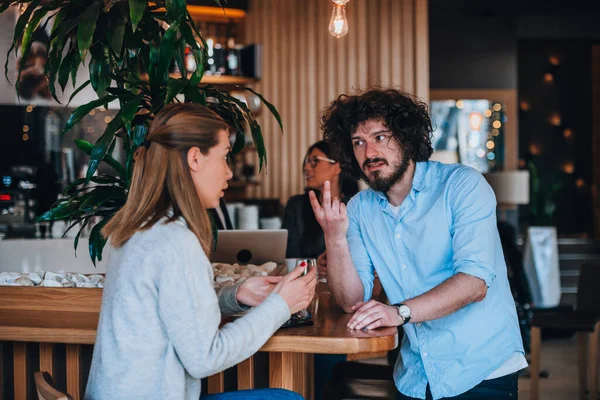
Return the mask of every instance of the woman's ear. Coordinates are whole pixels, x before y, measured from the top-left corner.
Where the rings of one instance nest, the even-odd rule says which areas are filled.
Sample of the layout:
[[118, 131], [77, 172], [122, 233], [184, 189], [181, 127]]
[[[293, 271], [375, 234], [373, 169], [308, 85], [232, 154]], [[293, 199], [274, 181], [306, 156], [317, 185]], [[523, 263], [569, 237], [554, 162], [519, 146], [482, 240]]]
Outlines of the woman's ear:
[[337, 177], [341, 174], [341, 169], [340, 164], [338, 161], [335, 165], [334, 163], [334, 176]]
[[187, 160], [189, 168], [194, 172], [197, 172], [201, 170], [205, 161], [206, 156], [200, 152], [199, 147], [191, 147], [188, 151], [187, 156]]

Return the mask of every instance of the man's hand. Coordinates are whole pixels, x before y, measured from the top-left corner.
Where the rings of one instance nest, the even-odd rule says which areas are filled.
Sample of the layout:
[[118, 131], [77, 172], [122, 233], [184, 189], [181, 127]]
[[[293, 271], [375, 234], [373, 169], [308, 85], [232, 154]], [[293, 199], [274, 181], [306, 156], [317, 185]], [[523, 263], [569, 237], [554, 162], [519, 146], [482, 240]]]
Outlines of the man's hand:
[[345, 240], [349, 224], [345, 204], [336, 197], [332, 201], [331, 197], [330, 182], [326, 181], [324, 185], [323, 198], [322, 206], [319, 202], [313, 190], [309, 192], [309, 197], [315, 216], [323, 231], [326, 238], [336, 239], [341, 239]]
[[404, 321], [399, 315], [396, 307], [383, 304], [374, 300], [371, 300], [367, 302], [360, 302], [351, 307], [355, 313], [349, 321], [347, 325], [349, 329], [355, 329], [359, 330], [364, 328], [368, 330], [374, 329], [380, 327], [396, 327], [402, 325]]
[[326, 278], [327, 276], [327, 253], [326, 251], [319, 255], [317, 259], [318, 275], [319, 278]]
[[253, 276], [255, 277], [250, 277], [242, 283], [238, 289], [236, 296], [236, 300], [241, 304], [246, 306], [255, 307], [261, 304], [270, 293], [272, 292], [275, 287], [283, 278], [282, 276]]

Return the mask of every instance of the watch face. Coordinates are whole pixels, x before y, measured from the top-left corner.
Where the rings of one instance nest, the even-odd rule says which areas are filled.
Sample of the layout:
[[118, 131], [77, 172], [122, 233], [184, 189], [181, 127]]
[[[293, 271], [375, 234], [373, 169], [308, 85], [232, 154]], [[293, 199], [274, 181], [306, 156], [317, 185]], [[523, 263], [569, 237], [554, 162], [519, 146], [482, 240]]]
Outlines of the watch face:
[[410, 309], [409, 307], [405, 305], [401, 305], [400, 307], [399, 305], [399, 313], [401, 317], [405, 319], [409, 317], [410, 315]]

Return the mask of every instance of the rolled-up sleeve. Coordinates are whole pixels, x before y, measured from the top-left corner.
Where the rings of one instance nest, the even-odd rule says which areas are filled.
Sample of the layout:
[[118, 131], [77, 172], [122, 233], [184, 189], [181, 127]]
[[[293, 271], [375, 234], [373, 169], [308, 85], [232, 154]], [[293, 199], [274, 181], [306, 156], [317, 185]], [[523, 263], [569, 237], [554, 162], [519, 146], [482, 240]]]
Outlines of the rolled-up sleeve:
[[462, 171], [456, 176], [449, 194], [449, 202], [451, 211], [451, 225], [453, 256], [453, 267], [454, 273], [463, 273], [482, 279], [489, 288], [495, 280], [496, 241], [498, 234], [496, 218], [496, 200], [493, 190], [482, 175], [474, 169], [469, 168]]
[[358, 211], [359, 203], [354, 197], [348, 204], [347, 209], [349, 224], [347, 235], [348, 243], [352, 260], [363, 286], [364, 294], [364, 301], [370, 300], [372, 296], [374, 277], [374, 268], [361, 234], [358, 216], [359, 210]]

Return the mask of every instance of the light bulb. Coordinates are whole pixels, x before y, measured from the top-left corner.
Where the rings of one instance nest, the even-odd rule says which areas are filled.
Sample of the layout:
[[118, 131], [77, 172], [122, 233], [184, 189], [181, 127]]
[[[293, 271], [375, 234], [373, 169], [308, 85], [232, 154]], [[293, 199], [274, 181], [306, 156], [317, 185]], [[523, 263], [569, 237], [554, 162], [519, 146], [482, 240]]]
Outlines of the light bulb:
[[345, 36], [348, 32], [348, 21], [346, 15], [345, 5], [341, 5], [336, 3], [333, 7], [332, 16], [329, 25], [329, 31], [332, 36], [339, 38]]

